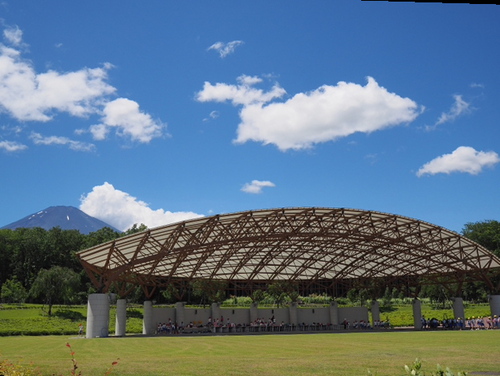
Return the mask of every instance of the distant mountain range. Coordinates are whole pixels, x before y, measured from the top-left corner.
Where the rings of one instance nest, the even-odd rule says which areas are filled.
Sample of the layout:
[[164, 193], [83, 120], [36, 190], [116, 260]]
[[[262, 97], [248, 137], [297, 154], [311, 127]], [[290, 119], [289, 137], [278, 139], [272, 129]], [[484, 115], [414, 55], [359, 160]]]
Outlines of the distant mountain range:
[[55, 227], [59, 227], [64, 230], [77, 230], [83, 234], [88, 234], [99, 230], [105, 227], [108, 227], [117, 232], [121, 232], [112, 226], [96, 218], [90, 216], [75, 207], [69, 206], [53, 206], [27, 216], [17, 221], [2, 227], [2, 229], [10, 229], [14, 230], [18, 228], [29, 228], [38, 227], [49, 230]]

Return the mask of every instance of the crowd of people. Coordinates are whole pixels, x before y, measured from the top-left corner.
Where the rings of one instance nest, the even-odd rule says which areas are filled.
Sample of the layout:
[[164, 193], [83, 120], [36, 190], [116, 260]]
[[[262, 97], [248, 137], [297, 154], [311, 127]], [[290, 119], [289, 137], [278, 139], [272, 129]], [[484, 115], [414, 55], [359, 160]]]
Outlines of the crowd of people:
[[[208, 333], [255, 332], [296, 331], [316, 331], [346, 329], [344, 330], [385, 329], [391, 328], [390, 321], [375, 320], [372, 326], [368, 321], [363, 320], [350, 322], [345, 318], [340, 325], [335, 325], [328, 323], [313, 322], [312, 324], [307, 324], [303, 322], [296, 325], [283, 322], [277, 322], [274, 317], [268, 319], [259, 318], [248, 324], [236, 324], [228, 318], [225, 321], [223, 317], [215, 319], [209, 318], [205, 324], [201, 321], [189, 322], [187, 325], [182, 322], [178, 324], [169, 318], [167, 322], [161, 322], [157, 324], [156, 334]], [[424, 316], [421, 320], [422, 329], [446, 329], [469, 330], [500, 329], [500, 317], [495, 316], [476, 317], [439, 320], [435, 318], [426, 319]]]
[[340, 325], [336, 325], [329, 323], [314, 322], [310, 324], [304, 322], [296, 324], [285, 323], [284, 321], [277, 322], [274, 316], [268, 319], [258, 318], [248, 324], [236, 324], [227, 317], [225, 321], [223, 317], [214, 319], [210, 316], [206, 323], [199, 321], [191, 322], [187, 324], [173, 322], [170, 318], [165, 322], [159, 322], [156, 330], [156, 334], [163, 334], [202, 333], [224, 333], [247, 332], [268, 332], [291, 331], [317, 331], [347, 329], [386, 329], [391, 327], [390, 323], [386, 321], [375, 320], [373, 327], [368, 321], [362, 320], [355, 320], [351, 323], [345, 319]]
[[439, 320], [435, 318], [427, 319], [424, 317], [422, 317], [422, 329], [435, 329], [439, 328], [446, 329], [471, 330], [496, 329], [500, 329], [500, 318], [496, 315], [492, 316], [476, 317], [465, 318], [449, 319]]

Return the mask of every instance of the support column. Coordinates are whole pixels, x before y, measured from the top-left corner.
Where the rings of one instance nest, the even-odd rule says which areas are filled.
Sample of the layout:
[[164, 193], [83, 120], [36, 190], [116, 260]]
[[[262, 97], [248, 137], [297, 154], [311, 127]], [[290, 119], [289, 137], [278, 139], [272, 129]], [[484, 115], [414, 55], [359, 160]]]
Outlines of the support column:
[[176, 315], [175, 319], [174, 319], [178, 326], [182, 325], [182, 322], [185, 326], [187, 324], [185, 321], [185, 306], [186, 302], [177, 302], [175, 306], [176, 310]]
[[108, 294], [91, 294], [88, 296], [87, 317], [86, 338], [107, 337], [109, 333], [109, 319], [110, 303]]
[[329, 310], [330, 321], [332, 325], [338, 325], [340, 324], [339, 320], [338, 311], [338, 304], [335, 300], [330, 303]]
[[115, 331], [115, 336], [125, 336], [126, 334], [126, 299], [118, 299], [116, 303], [116, 310]]
[[490, 306], [491, 314], [493, 317], [495, 315], [500, 316], [500, 295], [489, 295], [488, 299], [489, 301]]
[[465, 313], [464, 309], [463, 300], [461, 297], [455, 297], [451, 299], [453, 303], [453, 308], [454, 318], [456, 319], [461, 318], [463, 321], [465, 318]]
[[143, 334], [146, 335], [150, 335], [154, 334], [155, 330], [155, 326], [153, 321], [152, 302], [153, 301], [146, 301], [144, 302], [143, 323]]
[[298, 306], [297, 302], [293, 302], [290, 304], [289, 311], [289, 316], [290, 320], [289, 324], [294, 325], [294, 326], [298, 325], [297, 306]]
[[249, 324], [257, 320], [258, 318], [258, 303], [256, 302], [252, 302], [250, 308], [250, 322]]
[[413, 309], [414, 327], [415, 329], [420, 330], [422, 329], [422, 323], [421, 319], [422, 317], [421, 308], [421, 304], [420, 300], [414, 298], [413, 303]]
[[380, 314], [379, 303], [377, 300], [373, 300], [371, 303], [372, 325], [373, 326], [374, 326], [376, 321], [380, 321]]

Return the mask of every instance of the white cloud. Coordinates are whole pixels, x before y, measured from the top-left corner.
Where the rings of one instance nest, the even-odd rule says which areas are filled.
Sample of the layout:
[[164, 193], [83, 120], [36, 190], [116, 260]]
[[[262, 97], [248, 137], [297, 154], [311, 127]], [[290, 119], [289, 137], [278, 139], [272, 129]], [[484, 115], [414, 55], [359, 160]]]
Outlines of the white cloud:
[[95, 186], [92, 191], [81, 197], [80, 209], [84, 212], [105, 222], [115, 227], [120, 230], [124, 231], [130, 228], [135, 224], [140, 224], [142, 223], [151, 228], [194, 218], [202, 217], [202, 215], [192, 212], [172, 212], [161, 209], [154, 210], [149, 207], [147, 203], [141, 201], [127, 193], [114, 188], [114, 186], [106, 182], [103, 185]]
[[237, 78], [238, 85], [232, 85], [221, 83], [217, 83], [214, 85], [206, 81], [202, 90], [196, 94], [196, 99], [201, 102], [210, 102], [208, 101], [221, 102], [229, 101], [236, 105], [243, 105], [245, 106], [253, 104], [269, 102], [276, 98], [280, 98], [287, 92], [277, 84], [273, 86], [271, 90], [266, 92], [260, 89], [256, 89], [251, 86], [262, 81], [260, 78], [243, 75]]
[[449, 111], [442, 113], [433, 127], [427, 127], [428, 130], [437, 127], [437, 126], [445, 123], [454, 121], [457, 118], [463, 114], [470, 112], [470, 103], [464, 101], [461, 95], [453, 95], [454, 102]]
[[221, 58], [225, 58], [228, 55], [234, 53], [234, 52], [236, 48], [244, 43], [243, 41], [236, 40], [227, 43], [221, 42], [217, 42], [210, 46], [207, 50], [214, 50], [218, 52]]
[[262, 193], [262, 189], [265, 187], [275, 187], [275, 184], [269, 181], [264, 181], [254, 180], [250, 183], [247, 183], [243, 186], [241, 190], [244, 192], [254, 194], [258, 194]]
[[153, 120], [149, 114], [141, 112], [137, 102], [124, 98], [119, 98], [106, 104], [103, 111], [102, 123], [90, 127], [90, 130], [96, 140], [102, 140], [106, 138], [110, 128], [117, 128], [117, 135], [130, 137], [134, 141], [145, 143], [149, 142], [154, 138], [162, 136], [163, 123]]
[[3, 33], [4, 37], [7, 41], [13, 45], [20, 45], [22, 42], [22, 38], [23, 32], [17, 26], [15, 27], [9, 27], [5, 29]]
[[445, 154], [432, 160], [421, 167], [417, 172], [417, 176], [430, 175], [434, 175], [440, 173], [444, 173], [449, 174], [453, 172], [462, 172], [476, 175], [481, 172], [484, 167], [491, 167], [500, 162], [500, 158], [498, 154], [492, 151], [488, 152], [476, 151], [473, 147], [461, 146], [450, 154]]
[[243, 105], [240, 115], [241, 122], [238, 127], [235, 143], [244, 143], [248, 141], [262, 142], [264, 144], [275, 144], [280, 150], [309, 148], [318, 143], [325, 142], [348, 136], [357, 132], [368, 133], [412, 121], [419, 115], [418, 105], [409, 98], [403, 98], [382, 88], [373, 78], [368, 77], [366, 86], [350, 83], [340, 82], [335, 86], [324, 85], [312, 92], [296, 94], [285, 102], [270, 102], [283, 96], [286, 92], [277, 83], [268, 93], [251, 87], [261, 81], [256, 77], [240, 76], [238, 85], [230, 85], [222, 83], [212, 84], [205, 82], [203, 90], [198, 93], [197, 98], [200, 102], [213, 101], [219, 102], [230, 101], [235, 105]]
[[203, 119], [204, 122], [207, 122], [211, 120], [216, 119], [220, 116], [219, 112], [214, 110], [215, 111], [211, 111], [208, 117]]
[[42, 73], [36, 73], [33, 62], [22, 58], [19, 47], [22, 42], [22, 31], [17, 28], [9, 28], [4, 30], [4, 37], [13, 47], [0, 44], [0, 111], [8, 114], [18, 121], [29, 121], [48, 122], [58, 113], [66, 113], [71, 116], [83, 118], [93, 115], [101, 115], [101, 124], [89, 128], [95, 139], [101, 140], [105, 139], [111, 127], [115, 128], [119, 136], [128, 137], [134, 141], [145, 143], [156, 137], [161, 137], [164, 126], [160, 121], [153, 120], [149, 114], [140, 111], [138, 103], [129, 99], [121, 98], [110, 101], [109, 96], [115, 93], [117, 89], [107, 83], [108, 71], [112, 68], [112, 64], [106, 63], [100, 68], [83, 68], [79, 70], [61, 73], [53, 70]]
[[17, 142], [9, 141], [0, 141], [0, 149], [2, 149], [8, 152], [14, 152], [21, 151], [27, 149], [27, 146], [23, 144]]
[[116, 89], [105, 82], [110, 65], [106, 64], [101, 68], [90, 69], [86, 68], [74, 72], [60, 73], [53, 71], [37, 74], [31, 62], [22, 59], [19, 51], [0, 44], [0, 109], [19, 121], [37, 121], [46, 122], [52, 119], [54, 111], [65, 112], [73, 116], [82, 117], [98, 112], [99, 105], [102, 103], [103, 97], [113, 93]]
[[68, 146], [71, 150], [80, 151], [91, 151], [95, 150], [95, 145], [88, 143], [72, 140], [66, 137], [56, 136], [45, 136], [45, 137], [38, 133], [33, 132], [30, 136], [31, 140], [37, 145], [48, 145], [46, 146], [55, 145], [59, 145]]
[[484, 90], [485, 86], [485, 85], [480, 83], [476, 83], [474, 82], [470, 84], [470, 87], [473, 88], [483, 88]]

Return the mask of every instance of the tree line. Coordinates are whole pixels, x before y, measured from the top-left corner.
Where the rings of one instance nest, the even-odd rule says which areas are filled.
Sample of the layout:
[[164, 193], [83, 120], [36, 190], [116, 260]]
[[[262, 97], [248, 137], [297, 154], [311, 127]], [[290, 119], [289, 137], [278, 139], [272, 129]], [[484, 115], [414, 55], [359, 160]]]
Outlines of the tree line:
[[[4, 229], [0, 231], [0, 297], [2, 302], [31, 302], [44, 303], [51, 307], [53, 303], [81, 304], [86, 302], [88, 293], [95, 292], [92, 285], [76, 256], [77, 252], [117, 238], [148, 229], [145, 225], [135, 225], [123, 233], [119, 233], [107, 227], [86, 235], [76, 230], [63, 230], [58, 227], [47, 230], [40, 228], [21, 228], [14, 230]], [[500, 257], [500, 222], [492, 220], [481, 222], [467, 223], [462, 231], [462, 235], [478, 243]], [[225, 298], [224, 286], [213, 286], [207, 282], [201, 283], [191, 285], [193, 299], [199, 299], [205, 302], [215, 300], [220, 301]], [[490, 293], [484, 284], [479, 283], [468, 283], [464, 288], [464, 297], [469, 300], [484, 301]], [[436, 284], [424, 287], [420, 295], [442, 302], [448, 298], [442, 286]], [[286, 296], [296, 299], [297, 293], [289, 286], [270, 285], [268, 290], [279, 302]], [[159, 300], [172, 300], [175, 294], [167, 289], [159, 292]], [[362, 301], [367, 292], [362, 289], [350, 291], [352, 301], [357, 293]], [[129, 298], [141, 301], [142, 289], [138, 288]], [[387, 291], [383, 295], [392, 296], [401, 292]]]
[[127, 235], [147, 229], [144, 225], [134, 226], [122, 234], [106, 227], [86, 235], [81, 233], [77, 230], [63, 230], [59, 227], [46, 230], [38, 227], [32, 228], [19, 228], [15, 230], [5, 229], [0, 230], [0, 298], [3, 303], [26, 302], [24, 301], [49, 304], [49, 311], [53, 303], [79, 304], [86, 302], [87, 294], [93, 290], [91, 284], [76, 255], [78, 251]]

